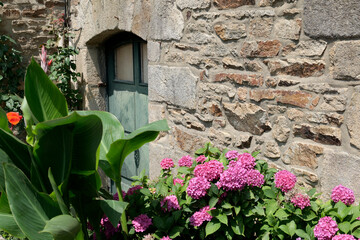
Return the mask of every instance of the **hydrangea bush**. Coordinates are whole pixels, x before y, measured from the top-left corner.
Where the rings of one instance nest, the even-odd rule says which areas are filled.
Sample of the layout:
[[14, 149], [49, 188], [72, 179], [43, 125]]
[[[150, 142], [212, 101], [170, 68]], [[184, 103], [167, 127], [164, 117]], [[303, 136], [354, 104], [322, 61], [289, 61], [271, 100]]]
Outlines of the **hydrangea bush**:
[[[331, 196], [331, 200], [324, 202], [318, 198], [320, 194], [316, 193], [315, 188], [307, 191], [298, 186], [296, 176], [288, 171], [269, 168], [267, 162], [260, 160], [256, 160], [257, 153], [239, 153], [235, 151], [226, 151], [222, 152], [208, 144], [204, 148], [197, 150], [195, 157], [185, 156], [178, 161], [168, 158], [163, 159], [160, 164], [162, 169], [159, 177], [155, 182], [151, 182], [143, 173], [135, 179], [134, 185], [124, 196], [124, 200], [129, 203], [127, 210], [128, 217], [129, 239], [297, 239], [321, 240], [342, 239], [355, 239], [360, 238], [360, 213], [359, 206], [354, 204], [355, 200], [353, 191], [341, 185], [334, 187]], [[120, 239], [119, 232], [111, 225], [104, 233], [106, 239]]]

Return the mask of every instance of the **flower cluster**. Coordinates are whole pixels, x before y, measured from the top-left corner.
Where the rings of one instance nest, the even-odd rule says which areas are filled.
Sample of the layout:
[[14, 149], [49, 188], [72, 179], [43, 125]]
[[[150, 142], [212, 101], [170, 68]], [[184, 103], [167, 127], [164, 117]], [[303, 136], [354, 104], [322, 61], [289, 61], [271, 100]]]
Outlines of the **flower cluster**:
[[264, 175], [261, 174], [258, 170], [252, 169], [248, 171], [247, 176], [247, 185], [249, 186], [256, 187], [260, 187], [264, 184], [265, 180], [264, 179]]
[[152, 225], [152, 219], [150, 218], [145, 214], [142, 214], [134, 218], [134, 220], [132, 220], [132, 223], [135, 229], [135, 232], [142, 232], [146, 231], [147, 228], [151, 225]]
[[205, 206], [198, 211], [193, 214], [190, 218], [190, 224], [194, 226], [201, 226], [204, 221], [211, 221], [212, 217], [208, 212], [211, 210], [216, 209], [214, 208], [210, 209], [210, 207], [209, 206]]
[[136, 185], [136, 186], [129, 188], [126, 194], [128, 196], [130, 196], [137, 192], [139, 190], [143, 188], [141, 185]]
[[292, 196], [291, 201], [294, 205], [295, 206], [301, 208], [299, 209], [303, 209], [308, 206], [311, 206], [310, 199], [307, 195], [303, 195], [303, 194], [297, 193], [293, 198]]
[[206, 161], [207, 158], [203, 155], [200, 155], [200, 156], [196, 158], [196, 162], [198, 163], [202, 163]]
[[355, 202], [355, 198], [354, 193], [352, 190], [341, 185], [337, 185], [339, 186], [334, 187], [332, 191], [331, 198], [335, 203], [339, 202], [340, 201], [347, 205], [350, 205], [354, 203]]
[[162, 200], [161, 201], [161, 205], [162, 209], [166, 212], [166, 211], [170, 212], [172, 210], [179, 210], [180, 208], [177, 197], [174, 195], [169, 195], [171, 196], [167, 196]]
[[226, 158], [230, 160], [235, 159], [237, 159], [239, 155], [239, 153], [237, 151], [233, 150], [232, 151], [228, 151], [225, 155]]
[[185, 156], [183, 156], [178, 162], [179, 166], [181, 167], [185, 166], [187, 167], [191, 167], [193, 163], [193, 158], [189, 155]]
[[280, 188], [282, 192], [286, 193], [287, 192], [294, 188], [295, 185], [297, 180], [295, 175], [286, 170], [282, 170], [282, 171], [277, 172], [274, 177], [275, 177], [275, 187]]
[[333, 240], [356, 240], [356, 238], [354, 236], [346, 234], [339, 234], [341, 235], [336, 235], [336, 236], [331, 239]]
[[248, 153], [244, 153], [239, 155], [238, 156], [237, 164], [241, 164], [239, 165], [244, 168], [249, 170], [254, 168], [256, 164], [256, 161], [254, 157], [252, 157], [252, 155]]
[[314, 232], [314, 236], [319, 240], [331, 240], [332, 238], [336, 233], [339, 230], [336, 222], [331, 217], [327, 216], [322, 218], [321, 218], [316, 226], [315, 225]]
[[182, 186], [184, 185], [184, 180], [183, 180], [179, 178], [175, 178], [173, 179], [173, 183], [175, 186], [177, 182], [178, 183]]
[[104, 216], [101, 220], [100, 222], [101, 226], [100, 231], [103, 232], [104, 232], [106, 239], [110, 239], [115, 233], [120, 231], [120, 223], [118, 223], [117, 228], [114, 227], [108, 218], [109, 217]]
[[160, 239], [161, 240], [172, 240], [169, 236], [165, 236]]
[[222, 163], [216, 160], [212, 160], [208, 162], [206, 162], [203, 164], [197, 165], [194, 170], [194, 173], [195, 177], [203, 177], [209, 181], [212, 181], [218, 179], [223, 171], [224, 167]]
[[221, 174], [220, 179], [216, 184], [218, 188], [222, 188], [226, 191], [242, 190], [246, 185], [247, 183], [247, 170], [235, 164], [231, 166]]
[[195, 177], [191, 179], [190, 179], [188, 188], [187, 189], [187, 194], [194, 199], [199, 199], [205, 196], [206, 195], [206, 191], [211, 187], [210, 183], [203, 177]]
[[174, 167], [174, 163], [172, 159], [170, 158], [165, 158], [160, 162], [161, 168], [165, 170], [170, 169]]

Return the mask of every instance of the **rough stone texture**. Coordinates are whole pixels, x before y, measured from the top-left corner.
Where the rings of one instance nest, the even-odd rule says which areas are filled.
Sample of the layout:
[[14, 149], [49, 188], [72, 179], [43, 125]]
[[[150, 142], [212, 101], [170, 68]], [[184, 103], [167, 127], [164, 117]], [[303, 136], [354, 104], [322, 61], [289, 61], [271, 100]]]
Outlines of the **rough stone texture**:
[[177, 147], [186, 152], [188, 152], [194, 154], [195, 151], [200, 148], [203, 147], [206, 142], [209, 140], [205, 138], [193, 133], [186, 131], [181, 128], [175, 127], [173, 132], [176, 142]]
[[[360, 71], [359, 67], [355, 64], [352, 63], [360, 61], [360, 41], [347, 41], [345, 42], [337, 42], [331, 50], [330, 56], [331, 60], [331, 64], [332, 64], [330, 69], [335, 79], [344, 80], [360, 80]], [[360, 4], [358, 4], [358, 5], [360, 9]], [[359, 18], [360, 21], [360, 15]]]
[[302, 121], [305, 115], [304, 112], [301, 111], [297, 109], [291, 108], [286, 111], [286, 114], [289, 119], [293, 121], [298, 122]]
[[148, 60], [154, 62], [158, 62], [160, 59], [161, 52], [160, 49], [160, 43], [158, 42], [150, 41], [149, 40], [147, 44], [148, 48], [148, 53], [147, 51], [148, 56]]
[[266, 38], [270, 36], [273, 26], [273, 18], [268, 17], [264, 18], [255, 18], [250, 21], [249, 28], [249, 32], [251, 36], [256, 37], [261, 37]]
[[222, 59], [223, 67], [226, 69], [233, 69], [244, 70], [244, 65], [241, 63], [232, 58], [228, 57], [226, 57]]
[[230, 22], [232, 23], [220, 24], [216, 24], [214, 27], [214, 29], [217, 35], [224, 41], [231, 40], [235, 40], [239, 39], [244, 38], [247, 36], [246, 30], [246, 26], [244, 23], [240, 22]]
[[267, 116], [265, 110], [254, 104], [244, 103], [245, 104], [237, 103], [236, 104], [230, 103], [225, 103], [223, 104], [225, 112], [229, 122], [236, 130], [241, 131], [249, 132], [256, 135], [261, 135], [264, 131], [269, 129], [269, 125]]
[[178, 7], [182, 10], [186, 8], [193, 9], [204, 9], [209, 7], [211, 3], [211, 0], [194, 0], [190, 1], [186, 0], [177, 0], [176, 3]]
[[304, 32], [311, 37], [316, 38], [332, 38], [337, 39], [341, 38], [356, 37], [360, 37], [360, 17], [359, 13], [360, 9], [360, 2], [356, 0], [344, 0], [340, 1], [336, 0], [304, 0], [304, 14], [303, 18], [304, 24]]
[[283, 116], [278, 116], [275, 120], [273, 124], [272, 132], [274, 139], [275, 139], [280, 142], [286, 142], [289, 137], [290, 133], [290, 125], [288, 120]]
[[320, 126], [316, 126], [308, 124], [295, 124], [293, 127], [293, 132], [295, 136], [299, 136], [303, 138], [310, 139], [316, 142], [317, 142], [330, 145], [335, 145], [340, 146], [341, 144], [341, 130], [338, 128], [321, 125]]
[[356, 148], [360, 149], [360, 88], [356, 88], [357, 91], [353, 93], [349, 106], [347, 110], [346, 119], [347, 126], [350, 136], [350, 140], [351, 144], [355, 146]]
[[306, 114], [306, 118], [309, 122], [313, 123], [317, 123], [334, 125], [341, 126], [344, 120], [344, 118], [342, 115], [335, 113], [320, 113], [314, 112], [316, 113], [308, 113]]
[[312, 169], [316, 169], [318, 165], [318, 155], [322, 155], [324, 150], [323, 147], [309, 144], [301, 143], [292, 143], [283, 155], [282, 160], [285, 164], [289, 164], [299, 166], [307, 167]]
[[220, 9], [224, 9], [235, 8], [246, 5], [253, 5], [255, 4], [255, 0], [214, 0], [214, 4]]
[[291, 173], [292, 172], [298, 177], [304, 178], [306, 181], [306, 183], [311, 185], [314, 186], [318, 183], [319, 179], [318, 175], [313, 172], [305, 170], [300, 168], [292, 167], [291, 169]]
[[266, 142], [265, 145], [264, 152], [264, 156], [268, 157], [269, 158], [280, 158], [281, 154], [280, 149], [277, 143], [273, 141], [271, 142]]
[[250, 134], [244, 133], [239, 134], [241, 135], [237, 135], [237, 136], [233, 141], [233, 146], [236, 148], [242, 149], [246, 149], [250, 148], [252, 139], [253, 139], [253, 136]]
[[303, 60], [288, 59], [288, 61], [276, 60], [265, 60], [264, 62], [268, 67], [270, 71], [271, 75], [287, 75], [303, 77], [316, 77], [320, 76], [324, 74], [325, 67], [325, 63], [323, 61]]
[[308, 57], [321, 56], [324, 52], [326, 48], [327, 44], [327, 42], [320, 40], [319, 41], [315, 40], [310, 40], [306, 41], [302, 41], [297, 45], [288, 45], [287, 49], [283, 48], [282, 55], [285, 56], [301, 56]]
[[246, 57], [273, 57], [277, 56], [279, 52], [281, 47], [281, 43], [277, 40], [272, 40], [274, 41], [268, 41], [248, 42], [244, 42], [242, 48], [240, 52], [240, 55]]
[[261, 75], [255, 74], [234, 74], [220, 73], [215, 76], [215, 82], [220, 82], [229, 81], [234, 82], [241, 85], [257, 86], [261, 86], [263, 83], [263, 78]]
[[300, 19], [292, 20], [282, 19], [277, 22], [276, 22], [274, 27], [275, 35], [279, 37], [284, 39], [297, 40], [299, 39], [301, 30], [301, 21]]
[[326, 150], [324, 153], [324, 157], [322, 161], [319, 161], [319, 166], [318, 173], [320, 177], [320, 182], [321, 190], [324, 194], [324, 199], [329, 199], [331, 194], [331, 190], [336, 186], [340, 184], [349, 188], [353, 190], [357, 200], [360, 196], [360, 181], [354, 181], [354, 176], [357, 176], [358, 172], [360, 168], [360, 159], [359, 155], [355, 155], [344, 152], [337, 150]]
[[323, 111], [344, 111], [346, 107], [347, 101], [347, 97], [343, 95], [338, 96], [330, 95], [324, 95], [323, 99], [324, 99], [323, 103], [319, 106], [319, 109]]
[[187, 108], [195, 108], [196, 104], [196, 91], [195, 93], [197, 79], [191, 72], [188, 68], [178, 67], [171, 67], [156, 65], [150, 65], [148, 69], [149, 79], [149, 100], [154, 101], [164, 101], [176, 105]]

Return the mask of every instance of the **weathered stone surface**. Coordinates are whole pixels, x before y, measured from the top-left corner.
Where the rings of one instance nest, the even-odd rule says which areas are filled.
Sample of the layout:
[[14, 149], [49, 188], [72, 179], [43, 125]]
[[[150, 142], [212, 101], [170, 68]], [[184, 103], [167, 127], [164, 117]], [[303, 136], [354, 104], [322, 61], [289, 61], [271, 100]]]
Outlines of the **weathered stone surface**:
[[248, 71], [257, 72], [261, 72], [263, 68], [262, 67], [258, 62], [254, 61], [245, 61], [244, 65], [246, 70]]
[[308, 124], [295, 124], [293, 127], [293, 133], [295, 136], [299, 136], [303, 138], [310, 139], [316, 142], [317, 142], [330, 145], [335, 145], [340, 146], [341, 144], [341, 131], [339, 128], [322, 125], [318, 126], [316, 126]]
[[240, 149], [246, 149], [250, 148], [253, 137], [251, 134], [243, 133], [239, 133], [241, 134], [236, 134], [236, 138], [233, 142], [233, 146]]
[[297, 109], [291, 108], [286, 111], [286, 113], [287, 117], [291, 120], [297, 122], [302, 121], [305, 115], [302, 111], [301, 111]]
[[301, 28], [301, 20], [299, 19], [293, 20], [281, 19], [276, 22], [274, 27], [275, 35], [276, 36], [280, 38], [294, 40], [298, 40], [300, 36]]
[[231, 134], [226, 131], [220, 130], [218, 130], [214, 128], [210, 128], [208, 132], [209, 135], [208, 136], [211, 141], [221, 145], [228, 146], [232, 143], [233, 137]]
[[318, 175], [313, 172], [305, 170], [300, 168], [292, 167], [291, 170], [297, 177], [303, 178], [305, 179], [307, 184], [309, 184], [313, 186], [318, 183], [319, 179]]
[[286, 150], [282, 159], [283, 163], [294, 165], [308, 167], [312, 169], [316, 169], [318, 165], [318, 155], [322, 155], [324, 150], [323, 147], [309, 144], [296, 142], [291, 144], [287, 150]]
[[223, 114], [220, 107], [217, 103], [211, 103], [211, 104], [208, 108], [210, 114], [216, 117], [220, 117], [224, 115]]
[[209, 43], [213, 41], [213, 36], [207, 33], [201, 32], [196, 32], [188, 34], [188, 38], [190, 41], [191, 42], [198, 44], [205, 44]]
[[235, 8], [246, 5], [255, 5], [255, 0], [214, 0], [214, 4], [220, 9], [224, 9]]
[[160, 55], [161, 53], [160, 48], [160, 44], [159, 42], [149, 41], [147, 43], [147, 47], [148, 53], [147, 51], [148, 59], [148, 60], [154, 62], [158, 62], [160, 59]]
[[244, 70], [244, 68], [243, 64], [234, 59], [229, 57], [225, 57], [224, 59], [223, 57], [222, 64], [223, 62], [223, 67], [226, 69], [233, 69]]
[[276, 40], [271, 40], [273, 41], [260, 41], [254, 42], [256, 41], [248, 42], [244, 42], [242, 48], [240, 52], [240, 55], [246, 57], [273, 57], [277, 56], [280, 50], [281, 46], [281, 45], [280, 41]]
[[234, 82], [241, 85], [258, 86], [262, 86], [264, 81], [262, 75], [256, 74], [236, 74], [220, 73], [215, 76], [215, 82], [222, 82], [227, 81]]
[[186, 0], [177, 0], [176, 3], [178, 7], [182, 10], [186, 8], [193, 9], [204, 9], [209, 7], [211, 3], [211, 0], [194, 0], [190, 1]]
[[262, 133], [270, 128], [267, 115], [265, 110], [258, 106], [254, 104], [248, 103], [223, 103], [225, 113], [227, 117], [230, 124], [237, 130], [251, 133], [257, 135], [261, 135]]
[[182, 124], [186, 127], [190, 129], [194, 129], [200, 131], [205, 131], [206, 128], [205, 127], [196, 117], [192, 115], [187, 113], [188, 114], [185, 114], [182, 120]]
[[340, 184], [349, 188], [353, 190], [355, 194], [356, 199], [360, 199], [360, 181], [355, 181], [354, 177], [358, 175], [358, 172], [360, 168], [360, 157], [358, 156], [336, 150], [327, 149], [324, 153], [324, 159], [321, 161], [319, 161], [319, 166], [318, 173], [320, 177], [320, 181], [321, 191], [325, 194], [324, 198], [329, 199], [332, 189]]
[[240, 22], [229, 22], [231, 23], [221, 24], [216, 24], [214, 27], [214, 29], [217, 35], [224, 41], [231, 40], [235, 40], [239, 39], [244, 38], [247, 36], [246, 30], [246, 26], [244, 23]]
[[275, 139], [280, 142], [286, 142], [289, 137], [290, 133], [290, 124], [286, 117], [282, 116], [278, 116], [274, 121], [272, 130], [272, 134]]
[[325, 41], [319, 40], [320, 41], [314, 40], [309, 40], [305, 41], [300, 41], [300, 42], [297, 46], [293, 45], [294, 46], [289, 46], [287, 50], [285, 52], [283, 49], [282, 55], [285, 56], [304, 56], [308, 57], [321, 56], [324, 52], [326, 48], [327, 44]]
[[341, 126], [344, 120], [344, 118], [342, 115], [335, 113], [323, 113], [311, 112], [306, 114], [306, 118], [309, 122], [316, 123], [327, 124]]
[[174, 127], [174, 131], [173, 132], [176, 142], [177, 146], [182, 150], [189, 153], [193, 153], [198, 149], [204, 146], [205, 143], [208, 142], [208, 139], [200, 136], [200, 135], [193, 133], [189, 130], [187, 131], [182, 128], [178, 127]]
[[2, 18], [7, 19], [19, 19], [21, 15], [20, 11], [17, 9], [6, 9], [2, 11]]
[[277, 85], [279, 81], [278, 79], [273, 77], [270, 77], [266, 79], [265, 84], [267, 87], [275, 88]]
[[221, 84], [204, 84], [202, 85], [201, 86], [202, 92], [204, 95], [204, 97], [206, 97], [212, 100], [217, 100], [221, 101], [221, 97], [217, 99], [214, 98], [214, 96], [210, 96], [209, 95], [210, 92], [213, 95], [214, 93], [217, 95], [228, 96], [229, 98], [233, 98], [236, 94], [236, 90], [225, 85]]
[[283, 106], [268, 104], [267, 105], [267, 109], [268, 113], [272, 115], [285, 113], [287, 108], [288, 107]]
[[281, 155], [280, 149], [277, 143], [273, 141], [271, 142], [266, 142], [264, 148], [264, 155], [269, 158], [279, 158]]
[[189, 68], [183, 67], [171, 67], [156, 65], [149, 65], [148, 69], [149, 83], [149, 100], [158, 102], [164, 101], [176, 105], [191, 109], [195, 108], [196, 104], [196, 85], [197, 79], [191, 72]]
[[245, 101], [247, 98], [247, 94], [248, 90], [245, 88], [238, 88], [237, 92], [238, 98], [240, 101]]
[[346, 108], [347, 101], [347, 97], [344, 95], [339, 95], [341, 96], [335, 95], [324, 95], [322, 104], [320, 104], [319, 109], [323, 111], [344, 111]]
[[305, 60], [300, 60], [290, 59], [286, 61], [278, 60], [265, 60], [264, 62], [268, 67], [270, 71], [271, 75], [288, 75], [302, 77], [316, 77], [320, 76], [324, 74], [325, 66], [325, 62], [321, 61]]
[[348, 88], [341, 88], [331, 87], [329, 84], [325, 83], [310, 83], [308, 84], [303, 84], [299, 86], [300, 88], [300, 89], [317, 93], [326, 94], [346, 94], [346, 90], [347, 92]]
[[346, 124], [349, 132], [350, 138], [350, 143], [357, 148], [360, 149], [360, 88], [357, 88], [355, 93], [354, 91], [348, 108], [346, 114]]
[[304, 7], [303, 19], [304, 23], [304, 32], [311, 37], [316, 38], [323, 38], [321, 37], [338, 39], [339, 38], [356, 37], [360, 36], [360, 17], [359, 13], [360, 9], [360, 2], [356, 0], [344, 0], [340, 1], [336, 0], [304, 0]]
[[[344, 80], [360, 80], [360, 69], [357, 64], [353, 64], [360, 61], [360, 41], [345, 41], [343, 42], [337, 42], [331, 50], [330, 53], [330, 57], [331, 65], [330, 69], [335, 79]], [[359, 9], [360, 7], [360, 1], [359, 3]], [[360, 20], [360, 14], [359, 16], [359, 22]], [[359, 32], [360, 34], [360, 29]]]
[[270, 36], [273, 26], [273, 22], [274, 22], [273, 18], [269, 17], [265, 17], [263, 18], [255, 18], [250, 21], [249, 28], [249, 34], [252, 36], [257, 37], [261, 37], [266, 38]]

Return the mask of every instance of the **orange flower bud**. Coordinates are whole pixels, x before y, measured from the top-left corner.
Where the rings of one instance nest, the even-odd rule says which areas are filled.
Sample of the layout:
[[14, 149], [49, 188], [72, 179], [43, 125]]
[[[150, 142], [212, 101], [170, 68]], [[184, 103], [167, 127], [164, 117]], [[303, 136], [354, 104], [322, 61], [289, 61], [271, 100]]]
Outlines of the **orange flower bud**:
[[20, 121], [22, 118], [21, 114], [20, 116], [19, 113], [15, 112], [10, 112], [6, 114], [9, 122], [13, 125], [17, 125]]

